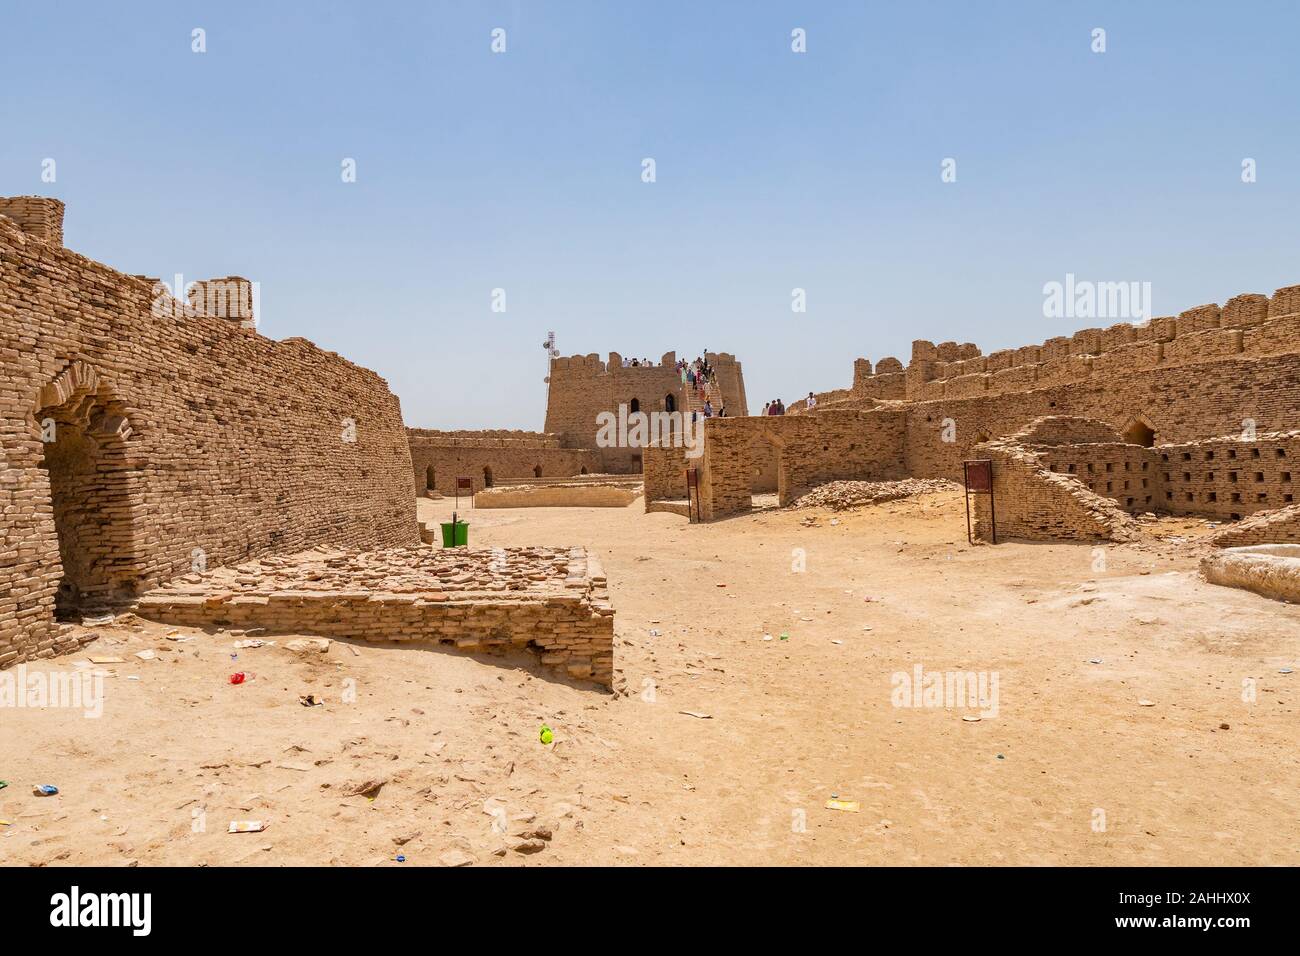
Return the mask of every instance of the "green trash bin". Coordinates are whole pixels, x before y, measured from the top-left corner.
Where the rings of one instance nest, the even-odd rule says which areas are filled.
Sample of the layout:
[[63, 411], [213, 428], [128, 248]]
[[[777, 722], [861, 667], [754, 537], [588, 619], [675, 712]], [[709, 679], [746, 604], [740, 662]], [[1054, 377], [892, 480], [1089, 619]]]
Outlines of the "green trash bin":
[[461, 521], [441, 523], [443, 547], [468, 546], [468, 523]]

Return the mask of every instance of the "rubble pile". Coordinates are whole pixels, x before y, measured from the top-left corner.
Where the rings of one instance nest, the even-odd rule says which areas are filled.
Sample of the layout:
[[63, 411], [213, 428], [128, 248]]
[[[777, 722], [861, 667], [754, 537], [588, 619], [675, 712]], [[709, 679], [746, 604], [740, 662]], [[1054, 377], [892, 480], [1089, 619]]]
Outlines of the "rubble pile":
[[901, 499], [927, 493], [946, 491], [961, 491], [961, 485], [946, 479], [930, 478], [909, 478], [904, 480], [874, 482], [849, 480], [835, 481], [822, 485], [798, 498], [791, 506], [797, 508], [822, 507], [837, 511]]

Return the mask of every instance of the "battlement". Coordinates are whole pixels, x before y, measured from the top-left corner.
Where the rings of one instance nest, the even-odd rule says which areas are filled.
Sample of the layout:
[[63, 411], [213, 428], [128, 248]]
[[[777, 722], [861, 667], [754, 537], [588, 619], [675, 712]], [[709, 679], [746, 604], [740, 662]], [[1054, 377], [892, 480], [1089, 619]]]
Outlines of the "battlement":
[[[656, 365], [625, 366], [621, 353], [611, 351], [603, 361], [598, 353], [552, 358], [548, 378], [548, 402], [544, 431], [559, 437], [566, 447], [593, 447], [600, 413], [616, 413], [621, 405], [632, 411], [688, 411], [692, 400], [677, 368], [678, 354], [674, 351], [664, 352]], [[725, 404], [730, 416], [748, 415], [741, 366], [732, 353], [709, 352], [704, 356], [715, 371], [712, 400], [718, 410]], [[683, 360], [693, 362], [693, 355]]]
[[28, 196], [0, 197], [0, 215], [14, 222], [25, 235], [59, 247], [63, 247], [63, 225], [65, 205], [62, 201], [50, 197]]
[[1120, 323], [1102, 328], [1086, 328], [1036, 344], [998, 350], [986, 355], [972, 343], [913, 341], [910, 361], [905, 368], [896, 358], [884, 358], [874, 366], [865, 357], [855, 360], [851, 400], [892, 399], [919, 402], [973, 398], [988, 395], [1021, 393], [1089, 380], [1115, 381], [1141, 371], [1220, 360], [1239, 355], [1246, 358], [1294, 352], [1300, 331], [1300, 284], [1277, 289], [1271, 297], [1256, 293], [1242, 293], [1221, 306], [1215, 303], [1193, 307], [1173, 316], [1155, 317], [1142, 324]]
[[240, 327], [251, 330], [256, 328], [256, 318], [254, 313], [255, 297], [254, 284], [249, 280], [239, 276], [198, 280], [190, 284], [186, 293], [188, 302], [192, 308], [210, 317], [230, 319], [239, 323]]
[[[635, 366], [623, 366], [624, 357], [621, 353], [610, 351], [606, 361], [601, 360], [599, 353], [551, 358], [551, 371], [562, 371], [572, 374], [589, 374], [593, 376], [616, 372], [632, 372], [653, 371], [665, 368], [674, 369], [678, 360], [676, 351], [665, 352], [654, 365], [639, 364]], [[704, 356], [708, 362], [716, 367], [739, 365], [732, 353], [710, 353]], [[628, 360], [635, 359], [640, 360], [643, 356], [627, 356]]]

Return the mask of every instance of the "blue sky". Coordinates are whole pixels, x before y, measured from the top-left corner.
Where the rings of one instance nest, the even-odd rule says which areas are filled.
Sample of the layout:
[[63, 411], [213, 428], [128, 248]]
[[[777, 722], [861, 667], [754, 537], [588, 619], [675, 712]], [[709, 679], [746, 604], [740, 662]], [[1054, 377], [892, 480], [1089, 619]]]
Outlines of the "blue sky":
[[[408, 424], [429, 427], [542, 427], [546, 330], [555, 329], [562, 354], [733, 351], [743, 363], [752, 412], [768, 399], [849, 385], [854, 357], [909, 356], [911, 339], [974, 341], [987, 352], [1073, 332], [1082, 322], [1043, 317], [1043, 284], [1071, 274], [1100, 281], [1151, 281], [1156, 314], [1300, 282], [1300, 69], [1294, 52], [1300, 9], [1295, 3], [1044, 3], [519, 2], [5, 4], [0, 18], [7, 76], [0, 92], [0, 194], [49, 194], [67, 201], [67, 245], [130, 273], [196, 278], [240, 273], [261, 283], [263, 333], [275, 338], [301, 335], [380, 372], [400, 397]], [[791, 313], [791, 289], [807, 289], [808, 312]], [[793, 28], [807, 30], [807, 54], [790, 51]], [[1258, 182], [1240, 182], [1244, 157], [1257, 160]], [[940, 182], [943, 158], [957, 159], [957, 182]], [[57, 183], [41, 182], [42, 159], [57, 160]], [[193, 28], [206, 30], [207, 53], [190, 52]], [[493, 28], [506, 29], [506, 53], [490, 52]], [[506, 289], [506, 313], [490, 311], [492, 289]], [[1090, 51], [1094, 27], [1106, 29], [1107, 52]], [[642, 158], [655, 159], [657, 182], [641, 182]], [[345, 157], [357, 160], [357, 182], [340, 181]]]

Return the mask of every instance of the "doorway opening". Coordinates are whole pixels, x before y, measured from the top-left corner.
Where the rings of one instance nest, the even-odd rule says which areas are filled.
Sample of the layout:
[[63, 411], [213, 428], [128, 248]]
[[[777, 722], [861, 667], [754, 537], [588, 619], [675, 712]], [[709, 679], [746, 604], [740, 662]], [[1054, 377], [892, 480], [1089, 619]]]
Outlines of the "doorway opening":
[[1141, 445], [1147, 447], [1153, 447], [1155, 443], [1155, 432], [1143, 419], [1135, 418], [1123, 432], [1123, 437], [1127, 443]]
[[57, 549], [55, 616], [62, 621], [114, 608], [130, 600], [137, 591], [141, 566], [135, 541], [134, 516], [139, 496], [129, 440], [132, 433], [122, 405], [113, 398], [92, 368], [77, 362], [41, 391], [41, 404], [35, 415], [35, 426], [41, 441], [41, 471], [49, 485], [50, 512]]

